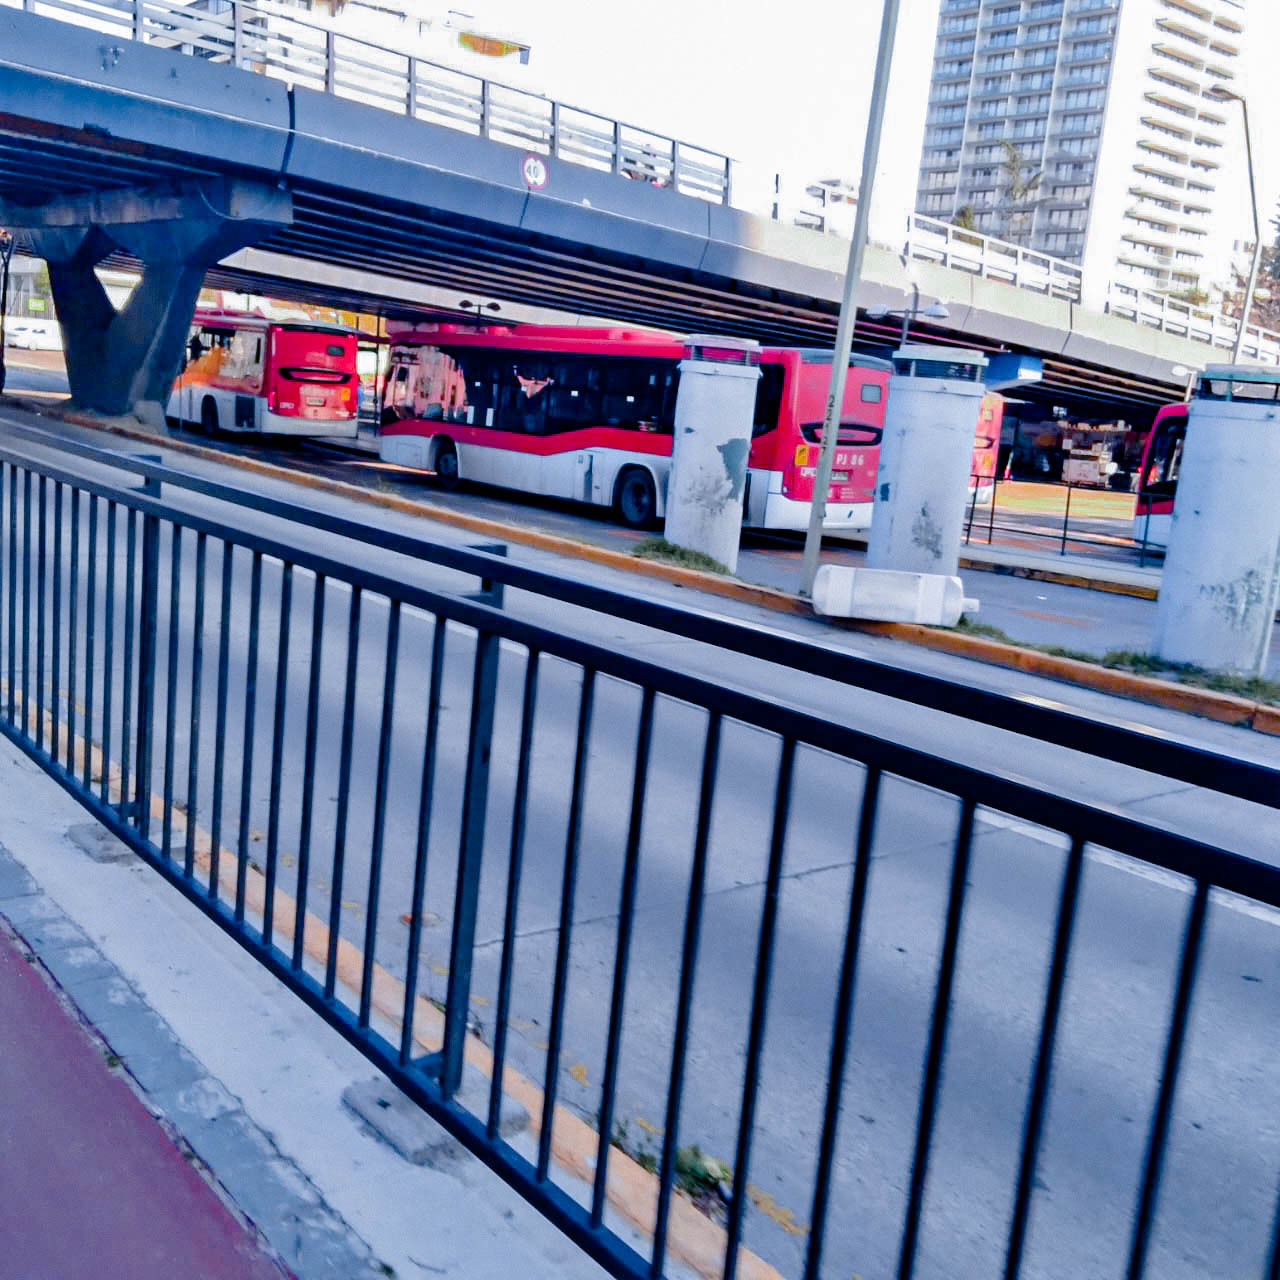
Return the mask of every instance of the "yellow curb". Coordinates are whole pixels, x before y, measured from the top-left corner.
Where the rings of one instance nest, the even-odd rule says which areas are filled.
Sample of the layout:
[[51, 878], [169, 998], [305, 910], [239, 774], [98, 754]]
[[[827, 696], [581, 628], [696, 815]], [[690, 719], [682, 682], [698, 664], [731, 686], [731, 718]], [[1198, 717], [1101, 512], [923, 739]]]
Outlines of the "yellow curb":
[[[1246, 698], [1104, 667], [1075, 659], [1042, 653], [980, 636], [910, 624], [847, 621], [845, 625], [853, 629], [900, 639], [940, 651], [1051, 678], [1236, 725], [1280, 733], [1280, 716], [1260, 718], [1258, 712], [1280, 710]], [[1264, 727], [1259, 721], [1275, 720], [1275, 728]]]
[[[719, 1280], [727, 1245], [727, 1232], [672, 1188], [666, 1251], [707, 1280]], [[659, 1180], [618, 1147], [610, 1145], [605, 1194], [610, 1205], [633, 1226], [651, 1238], [657, 1219]], [[558, 1165], [590, 1186], [594, 1180], [600, 1134], [562, 1104], [555, 1104], [551, 1152]], [[372, 968], [371, 1009], [402, 1033], [406, 991], [404, 983], [375, 962]], [[504, 1066], [502, 1091], [527, 1109], [531, 1133], [539, 1132], [543, 1115], [544, 1089], [511, 1066]], [[437, 1051], [444, 1044], [444, 1014], [425, 996], [415, 998], [412, 1019], [414, 1042], [426, 1053]], [[365, 957], [356, 945], [340, 936], [336, 950], [335, 978], [354, 995], [362, 989]], [[297, 902], [285, 891], [277, 887], [273, 894], [273, 944], [291, 947], [297, 923]], [[312, 962], [326, 966], [330, 934], [327, 922], [308, 910], [303, 921], [304, 953]], [[266, 874], [251, 864], [246, 870], [245, 911], [262, 918], [266, 903]], [[738, 1274], [748, 1280], [784, 1280], [778, 1270], [741, 1245], [738, 1256]], [[226, 892], [225, 905], [234, 902], [240, 856], [230, 849], [220, 849], [218, 885]], [[492, 1050], [474, 1035], [466, 1035], [465, 1060], [491, 1081], [495, 1066]], [[87, 744], [91, 774], [101, 775], [101, 749], [77, 734], [72, 745], [73, 776], [80, 777]], [[211, 832], [195, 827], [194, 865], [207, 873], [211, 863]], [[54, 724], [51, 710], [42, 712], [49, 743], [57, 732], [59, 761], [66, 759], [67, 727], [63, 721]], [[164, 798], [152, 792], [149, 803], [152, 820], [163, 824]], [[121, 781], [119, 767], [110, 766], [108, 796], [113, 782], [119, 800]], [[34, 717], [24, 704], [21, 726], [29, 734]], [[174, 808], [185, 832], [188, 815]], [[170, 859], [173, 866], [181, 865], [181, 856]]]
[[[811, 607], [796, 595], [695, 570], [648, 560], [582, 542], [383, 493], [231, 453], [225, 453], [75, 412], [44, 414], [240, 468], [268, 477], [358, 500], [383, 508], [460, 527], [495, 538], [593, 562], [603, 566], [642, 575], [765, 608], [812, 617]], [[1280, 719], [1267, 704], [1175, 682], [1135, 675], [959, 632], [911, 624], [878, 623], [826, 618], [827, 622], [1022, 671], [1155, 705], [1280, 736]], [[1032, 577], [1126, 594], [1140, 594], [1122, 584], [1100, 585], [1101, 581], [1030, 569], [1014, 575]], [[973, 561], [960, 560], [963, 566], [979, 568]]]
[[1104, 578], [1094, 578], [1065, 571], [1044, 569], [1032, 566], [1006, 565], [988, 561], [981, 561], [962, 556], [959, 561], [959, 566], [970, 571], [985, 572], [1075, 587], [1148, 600], [1158, 599], [1158, 588], [1141, 584], [1119, 582]]

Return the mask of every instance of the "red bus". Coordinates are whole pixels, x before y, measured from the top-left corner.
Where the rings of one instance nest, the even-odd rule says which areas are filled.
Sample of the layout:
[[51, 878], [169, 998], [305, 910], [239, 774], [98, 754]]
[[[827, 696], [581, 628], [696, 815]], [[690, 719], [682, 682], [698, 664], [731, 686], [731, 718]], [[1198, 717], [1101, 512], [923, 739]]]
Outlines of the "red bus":
[[[613, 507], [623, 524], [644, 528], [663, 517], [672, 450], [675, 403], [683, 345], [679, 339], [654, 331], [546, 326], [393, 326], [389, 328], [391, 348], [380, 435], [380, 455], [385, 462], [432, 471], [447, 486], [466, 480]], [[743, 522], [752, 528], [807, 529], [830, 377], [831, 352], [768, 347], [762, 351]], [[865, 530], [869, 525], [891, 364], [859, 355], [851, 359], [824, 527], [836, 530]], [[999, 424], [991, 433], [989, 474], [993, 474]]]
[[1140, 470], [1133, 524], [1133, 539], [1148, 545], [1167, 547], [1171, 528], [1174, 499], [1184, 446], [1189, 410], [1188, 403], [1165, 405], [1158, 410], [1144, 448]]
[[255, 314], [200, 310], [195, 313], [188, 343], [188, 358], [170, 396], [166, 413], [179, 421], [197, 423], [205, 434], [226, 431], [355, 438], [358, 426], [357, 334], [345, 329], [302, 322], [276, 322]]

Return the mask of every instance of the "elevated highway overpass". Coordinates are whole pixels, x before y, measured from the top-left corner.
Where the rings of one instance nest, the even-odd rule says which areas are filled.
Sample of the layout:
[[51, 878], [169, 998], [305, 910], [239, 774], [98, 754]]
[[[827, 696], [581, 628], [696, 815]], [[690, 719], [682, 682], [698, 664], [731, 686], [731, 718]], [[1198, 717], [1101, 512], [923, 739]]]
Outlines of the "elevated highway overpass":
[[[0, 224], [18, 229], [43, 256], [140, 263], [151, 292], [125, 319], [134, 339], [152, 314], [172, 332], [145, 350], [120, 342], [118, 358], [177, 368], [184, 306], [156, 309], [181, 263], [225, 287], [415, 312], [455, 313], [462, 298], [498, 299], [509, 316], [523, 307], [553, 308], [671, 329], [739, 334], [775, 343], [828, 344], [833, 336], [848, 244], [838, 236], [741, 209], [742, 177], [726, 157], [357, 42], [235, 0], [220, 14], [170, 0], [0, 0]], [[1173, 370], [1223, 358], [1232, 335], [1208, 317], [1135, 297], [1090, 307], [1074, 267], [919, 219], [910, 219], [901, 244], [869, 246], [861, 305], [895, 306], [903, 301], [903, 249], [916, 259], [922, 292], [945, 299], [950, 318], [923, 331], [943, 340], [1041, 355], [1045, 380], [1026, 394], [1083, 413], [1134, 412], [1177, 396], [1186, 378]], [[1245, 355], [1269, 361], [1280, 357], [1280, 339], [1251, 331]], [[886, 342], [895, 327], [864, 320], [859, 341]], [[207, 215], [210, 229], [198, 245], [173, 231]]]

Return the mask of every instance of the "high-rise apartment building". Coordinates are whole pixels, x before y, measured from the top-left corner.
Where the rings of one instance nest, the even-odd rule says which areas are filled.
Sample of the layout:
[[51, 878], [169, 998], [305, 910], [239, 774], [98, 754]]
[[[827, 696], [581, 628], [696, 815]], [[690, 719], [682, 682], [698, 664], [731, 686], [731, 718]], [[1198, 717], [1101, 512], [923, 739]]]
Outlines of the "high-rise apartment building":
[[1110, 281], [1133, 288], [1174, 293], [1207, 292], [1228, 280], [1233, 243], [1250, 227], [1248, 210], [1238, 199], [1239, 106], [1213, 97], [1215, 84], [1238, 90], [1246, 0], [942, 0], [916, 210], [945, 220], [967, 222], [980, 231], [1083, 264], [1089, 301], [1101, 302]]

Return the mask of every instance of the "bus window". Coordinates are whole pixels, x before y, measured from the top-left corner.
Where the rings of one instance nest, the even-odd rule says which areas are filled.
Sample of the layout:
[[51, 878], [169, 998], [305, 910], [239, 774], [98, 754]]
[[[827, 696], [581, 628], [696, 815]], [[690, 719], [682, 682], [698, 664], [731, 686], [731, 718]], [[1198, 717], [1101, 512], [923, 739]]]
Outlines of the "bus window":
[[1143, 476], [1142, 492], [1152, 498], [1172, 498], [1175, 491], [1185, 439], [1187, 420], [1186, 416], [1168, 418], [1161, 422], [1151, 443], [1146, 469]]
[[753, 439], [776, 429], [779, 421], [785, 375], [785, 367], [781, 364], [761, 364], [757, 389], [753, 425]]

